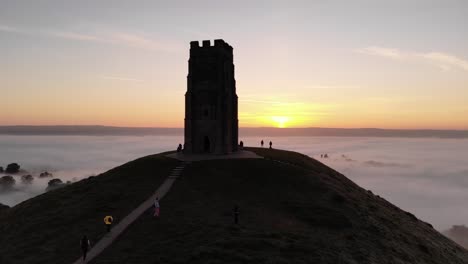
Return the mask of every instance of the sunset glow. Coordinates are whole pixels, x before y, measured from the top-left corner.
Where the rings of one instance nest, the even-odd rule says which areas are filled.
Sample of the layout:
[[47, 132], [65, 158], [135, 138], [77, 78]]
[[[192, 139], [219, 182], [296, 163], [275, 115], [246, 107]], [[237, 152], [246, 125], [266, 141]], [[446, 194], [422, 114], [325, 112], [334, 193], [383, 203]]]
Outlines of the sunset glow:
[[288, 121], [289, 121], [289, 117], [279, 116], [275, 116], [271, 117], [271, 118], [273, 122], [274, 121], [276, 126], [280, 128], [285, 128]]
[[[468, 129], [468, 37], [466, 30], [461, 24], [467, 24], [466, 3], [458, 3], [455, 9], [445, 2], [443, 8], [407, 3], [402, 11], [391, 1], [384, 3], [367, 1], [362, 5], [321, 1], [299, 1], [293, 6], [274, 1], [266, 6], [254, 1], [245, 6], [232, 4], [217, 5], [215, 12], [211, 3], [197, 3], [197, 12], [177, 8], [181, 3], [149, 2], [145, 5], [123, 4], [123, 8], [108, 9], [105, 2], [98, 1], [86, 8], [78, 1], [66, 6], [52, 4], [46, 13], [36, 12], [33, 5], [22, 5], [14, 1], [5, 1], [0, 9], [0, 82], [3, 101], [0, 105], [0, 125], [97, 125], [159, 127], [184, 127], [184, 95], [187, 88], [187, 64], [190, 41], [222, 38], [234, 47], [235, 78], [239, 100], [239, 126], [244, 127], [272, 126], [277, 127], [354, 127], [454, 129]], [[180, 19], [169, 30], [166, 23], [176, 16]], [[66, 10], [80, 10], [75, 16], [63, 16]], [[439, 13], [437, 17], [431, 16], [433, 7]], [[365, 6], [373, 12], [362, 12], [361, 6]], [[415, 15], [406, 17], [406, 11]]]

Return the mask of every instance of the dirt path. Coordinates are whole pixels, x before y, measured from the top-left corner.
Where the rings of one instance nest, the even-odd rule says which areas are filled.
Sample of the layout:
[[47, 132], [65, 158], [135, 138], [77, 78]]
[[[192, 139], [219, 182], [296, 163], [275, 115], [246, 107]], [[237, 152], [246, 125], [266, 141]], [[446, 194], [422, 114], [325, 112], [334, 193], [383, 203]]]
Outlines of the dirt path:
[[[88, 253], [86, 263], [90, 261], [96, 257], [106, 248], [113, 243], [120, 234], [125, 231], [128, 226], [130, 225], [137, 219], [147, 210], [152, 207], [155, 199], [158, 196], [160, 200], [166, 195], [176, 180], [181, 174], [186, 165], [190, 163], [188, 162], [182, 163], [172, 170], [169, 176], [155, 192], [154, 194], [141, 204], [115, 226], [112, 228], [111, 232], [107, 234], [92, 247]], [[74, 264], [79, 264], [83, 263], [81, 256], [79, 259], [74, 262]]]

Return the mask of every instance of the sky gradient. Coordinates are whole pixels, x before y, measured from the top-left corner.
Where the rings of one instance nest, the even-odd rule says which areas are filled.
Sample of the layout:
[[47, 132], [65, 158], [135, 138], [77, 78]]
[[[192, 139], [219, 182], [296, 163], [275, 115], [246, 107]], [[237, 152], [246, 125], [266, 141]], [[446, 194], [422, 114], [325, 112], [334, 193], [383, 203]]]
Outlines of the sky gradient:
[[468, 1], [459, 0], [437, 1], [378, 1], [135, 1], [0, 1], [0, 125], [97, 125], [163, 127], [182, 127], [190, 41], [222, 38], [234, 47], [240, 127], [268, 126], [301, 127], [353, 127], [459, 129], [468, 129]]

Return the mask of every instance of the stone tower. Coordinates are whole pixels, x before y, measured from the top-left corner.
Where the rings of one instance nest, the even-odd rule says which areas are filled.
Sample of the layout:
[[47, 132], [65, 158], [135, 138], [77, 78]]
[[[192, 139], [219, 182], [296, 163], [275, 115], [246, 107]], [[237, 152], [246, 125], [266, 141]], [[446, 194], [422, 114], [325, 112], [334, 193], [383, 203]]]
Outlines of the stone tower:
[[184, 153], [204, 153], [225, 154], [238, 151], [238, 98], [236, 94], [236, 85], [234, 75], [233, 52], [233, 48], [221, 39], [216, 39], [212, 47], [209, 40], [202, 41], [202, 47], [197, 40], [190, 43], [190, 49], [189, 70], [187, 78], [187, 91], [185, 95], [185, 134]]

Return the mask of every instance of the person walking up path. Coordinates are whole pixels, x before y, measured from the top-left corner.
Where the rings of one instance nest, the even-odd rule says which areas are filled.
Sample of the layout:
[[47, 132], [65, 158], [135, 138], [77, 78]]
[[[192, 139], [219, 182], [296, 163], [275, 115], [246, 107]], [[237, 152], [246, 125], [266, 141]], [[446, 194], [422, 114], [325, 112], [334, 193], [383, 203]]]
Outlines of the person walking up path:
[[86, 259], [87, 253], [90, 247], [90, 242], [86, 235], [84, 235], [80, 241], [80, 244], [82, 252], [83, 257], [82, 259], [84, 264], [86, 261]]
[[[115, 241], [119, 235], [123, 233], [129, 225], [130, 225], [152, 206], [156, 198], [162, 199], [169, 191], [176, 180], [178, 176], [184, 168], [188, 163], [185, 162], [180, 165], [176, 167], [173, 171], [177, 171], [177, 176], [172, 175], [166, 178], [166, 179], [153, 195], [152, 195], [145, 201], [136, 208], [128, 215], [125, 217], [114, 227], [112, 232], [105, 236], [95, 244], [93, 248], [87, 252], [87, 257], [88, 261], [90, 261], [99, 255], [101, 252]], [[82, 259], [81, 257], [72, 264], [82, 264]]]
[[159, 217], [160, 213], [160, 210], [159, 197], [156, 197], [155, 201], [154, 202], [155, 211], [154, 212], [154, 217]]
[[113, 217], [109, 215], [107, 216], [105, 216], [104, 219], [104, 223], [106, 226], [107, 233], [108, 232], [110, 232], [113, 221]]

